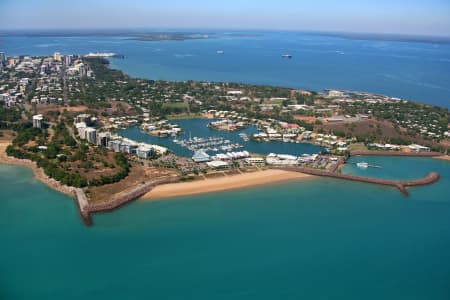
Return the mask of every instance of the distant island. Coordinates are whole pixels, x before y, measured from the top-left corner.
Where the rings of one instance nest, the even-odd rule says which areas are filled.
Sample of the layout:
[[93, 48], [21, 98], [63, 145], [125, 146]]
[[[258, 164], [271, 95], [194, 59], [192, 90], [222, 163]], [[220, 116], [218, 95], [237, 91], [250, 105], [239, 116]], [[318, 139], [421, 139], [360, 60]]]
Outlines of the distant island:
[[27, 30], [17, 30], [1, 31], [0, 29], [0, 36], [12, 36], [35, 37], [67, 37], [90, 36], [112, 36], [123, 37], [126, 39], [142, 41], [179, 41], [199, 39], [206, 39], [215, 37], [216, 33], [204, 32], [182, 32], [160, 31], [156, 32], [152, 31], [137, 31], [129, 30], [131, 31], [115, 30], [75, 30], [77, 31], [65, 30], [39, 31]]
[[153, 32], [149, 33], [139, 34], [134, 34], [129, 38], [130, 40], [147, 41], [180, 41], [189, 40], [202, 39], [206, 39], [211, 38], [212, 34], [191, 33], [163, 32]]
[[[106, 30], [86, 29], [68, 30], [70, 29], [58, 30], [38, 31], [27, 29], [29, 30], [0, 30], [0, 36], [46, 37], [68, 37], [91, 36], [99, 36], [122, 37], [132, 40], [147, 41], [178, 41], [202, 39], [216, 38], [220, 35], [231, 37], [255, 37], [263, 35], [265, 32], [242, 32], [202, 31], [201, 30], [193, 32], [171, 31], [132, 30]], [[383, 33], [340, 32], [322, 31], [298, 31], [298, 33], [319, 35], [333, 37], [358, 40], [370, 40], [389, 41], [408, 42], [431, 43], [446, 44], [450, 43], [450, 36], [433, 36]]]
[[392, 41], [405, 42], [431, 43], [438, 44], [450, 44], [450, 36], [428, 36], [418, 35], [396, 34], [373, 33], [343, 32], [313, 32], [316, 34], [325, 36], [338, 37], [347, 39], [362, 40]]

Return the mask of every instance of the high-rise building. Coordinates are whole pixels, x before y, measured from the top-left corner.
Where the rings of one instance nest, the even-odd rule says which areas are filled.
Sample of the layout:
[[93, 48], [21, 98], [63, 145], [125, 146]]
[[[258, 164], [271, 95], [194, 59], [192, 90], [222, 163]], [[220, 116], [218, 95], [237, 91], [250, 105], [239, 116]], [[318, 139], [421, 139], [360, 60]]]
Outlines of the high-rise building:
[[79, 135], [81, 139], [86, 139], [85, 132], [85, 128], [86, 130], [87, 126], [85, 122], [78, 122], [80, 123], [75, 123], [75, 126], [77, 130], [78, 134]]
[[59, 52], [55, 52], [54, 55], [54, 60], [57, 61], [62, 61], [62, 56]]
[[33, 127], [36, 128], [42, 128], [43, 122], [43, 115], [41, 114], [37, 114], [39, 115], [34, 115], [33, 118]]
[[0, 52], [0, 64], [4, 64], [6, 61], [6, 54], [4, 52]]
[[8, 60], [8, 66], [13, 67], [18, 63], [20, 62], [20, 61], [19, 57], [10, 57]]
[[71, 64], [73, 60], [73, 55], [66, 55], [64, 58], [64, 62], [66, 66], [72, 65]]
[[78, 65], [79, 77], [82, 78], [86, 76], [87, 72], [86, 66], [82, 63]]
[[97, 144], [98, 146], [102, 146], [107, 147], [109, 143], [110, 139], [110, 133], [108, 132], [100, 132], [97, 137]]
[[91, 116], [90, 114], [80, 114], [76, 116], [74, 120], [75, 120], [75, 123], [82, 123], [80, 122], [88, 123], [90, 122]]
[[85, 134], [86, 138], [87, 141], [92, 144], [96, 144], [96, 129], [91, 127], [87, 127], [85, 130]]

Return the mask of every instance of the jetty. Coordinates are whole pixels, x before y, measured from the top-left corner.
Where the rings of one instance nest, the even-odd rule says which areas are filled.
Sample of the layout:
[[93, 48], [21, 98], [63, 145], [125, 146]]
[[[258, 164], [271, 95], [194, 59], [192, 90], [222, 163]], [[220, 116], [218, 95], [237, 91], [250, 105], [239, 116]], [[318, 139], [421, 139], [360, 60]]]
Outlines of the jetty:
[[385, 186], [389, 186], [397, 188], [403, 195], [408, 196], [408, 192], [406, 188], [410, 187], [428, 185], [436, 182], [440, 179], [440, 175], [435, 172], [431, 172], [425, 177], [413, 180], [394, 180], [382, 179], [344, 174], [327, 171], [308, 168], [292, 166], [284, 166], [282, 167], [273, 167], [277, 169], [294, 172], [298, 172], [316, 176], [327, 177], [358, 182], [381, 185]]
[[89, 203], [87, 199], [87, 197], [83, 189], [79, 188], [75, 188], [74, 190], [74, 194], [76, 202], [80, 216], [83, 221], [85, 225], [90, 226], [92, 223], [89, 214]]
[[80, 216], [86, 226], [91, 226], [92, 224], [91, 214], [110, 211], [114, 210], [139, 198], [149, 192], [157, 186], [162, 184], [175, 183], [181, 179], [177, 176], [169, 178], [164, 178], [164, 179], [146, 182], [140, 184], [132, 187], [112, 196], [111, 200], [107, 202], [89, 203], [89, 202], [85, 193], [82, 189], [75, 189], [75, 199], [77, 203]]
[[[110, 202], [99, 202], [89, 203], [88, 198], [83, 189], [74, 189], [74, 194], [79, 210], [80, 215], [84, 223], [88, 226], [92, 225], [91, 214], [111, 211], [131, 202], [141, 197], [152, 190], [159, 185], [180, 182], [180, 176], [174, 176], [167, 178], [145, 182], [129, 188], [117, 194], [111, 196]], [[403, 195], [408, 196], [407, 188], [410, 187], [428, 185], [436, 182], [440, 179], [440, 175], [435, 172], [431, 172], [426, 176], [422, 178], [411, 180], [394, 180], [382, 179], [337, 173], [338, 168], [345, 162], [341, 159], [327, 170], [322, 170], [296, 166], [275, 166], [271, 168], [285, 171], [302, 173], [315, 176], [327, 177], [332, 178], [379, 185], [397, 188]]]
[[445, 154], [438, 152], [412, 152], [392, 151], [388, 151], [368, 150], [361, 150], [357, 151], [352, 151], [350, 152], [350, 156], [392, 156], [413, 157], [433, 157], [444, 156]]

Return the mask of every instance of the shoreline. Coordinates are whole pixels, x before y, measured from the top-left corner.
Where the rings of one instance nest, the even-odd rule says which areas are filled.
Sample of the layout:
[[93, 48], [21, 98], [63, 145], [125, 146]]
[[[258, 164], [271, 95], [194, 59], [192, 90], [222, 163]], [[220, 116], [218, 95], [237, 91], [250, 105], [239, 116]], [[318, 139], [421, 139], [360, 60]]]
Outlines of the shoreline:
[[[170, 198], [204, 194], [255, 187], [270, 184], [276, 184], [300, 179], [315, 178], [314, 174], [300, 173], [288, 170], [274, 169], [268, 169], [253, 172], [234, 175], [228, 175], [218, 178], [207, 178], [200, 180], [185, 182], [168, 183], [155, 186], [152, 190], [139, 197], [140, 200], [149, 201], [162, 200]], [[13, 157], [7, 156], [6, 151], [7, 146], [11, 144], [11, 140], [0, 140], [0, 164], [23, 166], [27, 167], [31, 169], [36, 179], [50, 188], [73, 198], [77, 189], [62, 184], [46, 175], [43, 169], [37, 167], [36, 163], [32, 161], [24, 159], [18, 159]], [[430, 153], [405, 153], [394, 155], [390, 152], [384, 152], [365, 151], [353, 153], [353, 155], [376, 155], [399, 156], [413, 156], [430, 157], [441, 160], [450, 161], [450, 155]]]
[[[290, 181], [316, 178], [322, 176], [397, 187], [404, 196], [408, 196], [407, 187], [430, 184], [439, 180], [440, 176], [436, 173], [430, 173], [424, 178], [406, 181], [396, 180], [385, 180], [335, 173], [336, 170], [330, 171], [311, 170], [299, 167], [279, 167], [238, 174], [226, 175], [222, 177], [208, 178], [192, 181], [179, 181], [179, 177], [144, 183], [111, 196], [111, 200], [103, 203], [89, 203], [83, 190], [67, 186], [47, 176], [42, 168], [38, 168], [35, 162], [29, 160], [16, 158], [7, 156], [6, 151], [7, 146], [11, 144], [11, 140], [0, 140], [0, 164], [24, 166], [31, 169], [35, 178], [48, 187], [75, 199], [77, 203], [80, 215], [86, 225], [90, 226], [92, 222], [89, 214], [113, 210], [133, 200], [156, 201], [179, 197], [197, 195], [256, 187], [266, 185], [272, 185]], [[450, 155], [441, 155], [433, 158], [450, 161]]]
[[445, 161], [450, 161], [450, 155], [444, 155], [440, 156], [432, 157], [435, 159], [437, 159]]
[[7, 146], [11, 144], [11, 142], [6, 140], [2, 140], [4, 141], [0, 141], [0, 164], [10, 165], [23, 166], [27, 167], [31, 169], [35, 178], [42, 183], [48, 187], [56, 191], [71, 197], [73, 198], [74, 194], [74, 188], [64, 185], [59, 182], [58, 181], [47, 176], [42, 168], [38, 168], [35, 162], [29, 160], [23, 159], [19, 159], [11, 157], [6, 154], [6, 150]]
[[186, 196], [197, 195], [218, 192], [249, 188], [270, 184], [275, 184], [300, 179], [315, 178], [311, 175], [281, 170], [270, 169], [268, 170], [256, 171], [251, 173], [247, 173], [208, 179], [186, 182], [181, 182], [159, 185], [149, 192], [140, 197], [140, 200], [149, 201], [163, 200], [165, 199]]

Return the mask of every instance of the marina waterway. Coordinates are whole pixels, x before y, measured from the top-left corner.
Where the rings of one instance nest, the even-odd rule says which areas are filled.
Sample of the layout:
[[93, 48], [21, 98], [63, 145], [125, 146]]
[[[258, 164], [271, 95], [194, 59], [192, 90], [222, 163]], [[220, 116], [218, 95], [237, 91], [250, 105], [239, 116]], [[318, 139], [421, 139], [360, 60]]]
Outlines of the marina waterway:
[[[183, 120], [175, 120], [171, 122], [178, 125], [184, 130], [182, 134], [175, 137], [158, 137], [148, 134], [138, 127], [132, 127], [119, 131], [118, 134], [122, 136], [139, 142], [143, 142], [161, 145], [166, 147], [176, 154], [189, 157], [195, 152], [173, 141], [189, 140], [194, 137], [203, 138], [219, 138], [230, 141], [230, 144], [238, 144], [244, 146], [232, 151], [241, 151], [245, 150], [251, 153], [266, 155], [270, 153], [278, 153], [295, 155], [319, 153], [323, 148], [315, 145], [304, 143], [287, 143], [278, 141], [264, 142], [259, 142], [245, 139], [239, 134], [244, 133], [248, 135], [257, 132], [257, 128], [254, 126], [238, 131], [220, 131], [206, 127], [212, 121], [208, 119], [187, 119]], [[223, 153], [228, 151], [220, 150], [220, 147], [217, 152]], [[215, 147], [211, 145], [210, 148]]]

